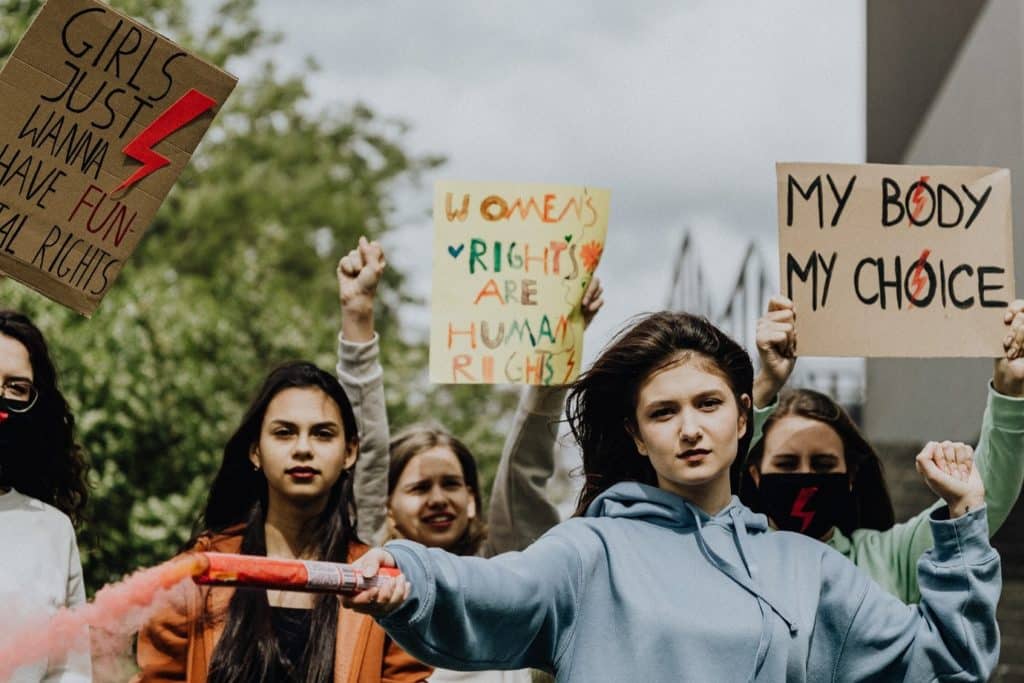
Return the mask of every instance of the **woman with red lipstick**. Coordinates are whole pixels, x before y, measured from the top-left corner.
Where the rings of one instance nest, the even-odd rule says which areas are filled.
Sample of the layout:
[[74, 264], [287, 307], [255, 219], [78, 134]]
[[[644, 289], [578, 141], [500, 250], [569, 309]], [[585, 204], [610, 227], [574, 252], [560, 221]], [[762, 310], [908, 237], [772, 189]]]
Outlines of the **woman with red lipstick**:
[[[525, 548], [561, 520], [558, 511], [545, 494], [547, 482], [554, 473], [557, 421], [562, 411], [568, 386], [532, 386], [525, 388], [502, 452], [485, 524], [476, 460], [464, 442], [437, 425], [411, 425], [390, 439], [383, 390], [383, 370], [378, 361], [378, 339], [372, 319], [376, 288], [386, 264], [381, 245], [364, 239], [339, 262], [338, 275], [342, 314], [338, 374], [353, 402], [363, 439], [361, 462], [357, 467], [360, 534], [367, 540], [406, 539], [461, 555], [491, 556]], [[521, 683], [543, 676], [540, 672], [518, 671], [461, 672], [436, 670], [430, 682]], [[593, 278], [582, 298], [580, 311], [587, 326], [603, 305], [603, 292], [599, 278]]]
[[[84, 603], [85, 593], [74, 526], [80, 522], [87, 497], [86, 467], [81, 446], [76, 442], [74, 417], [58, 386], [57, 375], [42, 333], [25, 315], [11, 311], [0, 311], [0, 549], [0, 605], [4, 605], [5, 619], [0, 617], [0, 641], [4, 625]], [[82, 682], [92, 680], [87, 634], [83, 634], [81, 646], [61, 659], [37, 662], [13, 672], [13, 681]]]
[[[803, 533], [830, 545], [872, 576], [885, 589], [907, 603], [920, 602], [916, 566], [919, 559], [933, 544], [928, 518], [941, 501], [906, 521], [897, 524], [878, 455], [843, 408], [825, 394], [802, 388], [778, 394], [796, 366], [796, 314], [791, 300], [780, 296], [772, 299], [764, 316], [758, 321], [757, 342], [762, 365], [753, 385], [755, 432], [764, 436], [756, 440], [740, 473], [739, 497], [752, 509], [766, 513], [777, 528]], [[985, 485], [988, 527], [992, 535], [1002, 526], [1019, 495], [1024, 479], [1024, 369], [1024, 300], [1015, 300], [1006, 309], [994, 313], [1007, 328], [1004, 357], [996, 358], [979, 440], [974, 457]], [[965, 459], [964, 446], [945, 442], [939, 446], [953, 458]]]
[[[360, 447], [354, 412], [345, 393], [332, 376], [309, 363], [299, 362], [282, 366], [271, 373], [227, 445], [202, 518], [203, 531], [190, 546], [192, 550], [237, 553], [285, 558], [350, 562], [367, 550], [357, 541], [351, 520], [352, 474]], [[309, 683], [409, 683], [425, 680], [430, 671], [403, 652], [369, 618], [352, 619], [333, 596], [265, 590], [242, 590], [189, 586], [176, 603], [155, 616], [139, 634], [138, 659], [141, 670], [137, 681], [181, 681], [214, 683], [299, 680]]]

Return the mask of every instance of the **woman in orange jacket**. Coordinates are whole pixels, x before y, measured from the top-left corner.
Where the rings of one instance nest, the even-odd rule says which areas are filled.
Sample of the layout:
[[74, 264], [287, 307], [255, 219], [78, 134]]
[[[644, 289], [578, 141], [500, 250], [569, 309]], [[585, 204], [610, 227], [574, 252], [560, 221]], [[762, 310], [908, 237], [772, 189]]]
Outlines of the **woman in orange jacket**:
[[[352, 406], [335, 378], [309, 363], [291, 363], [272, 372], [225, 448], [223, 463], [212, 486], [201, 526], [204, 530], [190, 546], [190, 550], [239, 553], [283, 558], [351, 562], [367, 550], [356, 538], [350, 514], [353, 467], [358, 454], [358, 435]], [[304, 681], [308, 683], [409, 683], [425, 680], [431, 669], [415, 661], [390, 640], [370, 618], [340, 609], [336, 596], [263, 590], [196, 587], [189, 585], [139, 633], [137, 682], [186, 681], [193, 683], [248, 683], [252, 681]]]

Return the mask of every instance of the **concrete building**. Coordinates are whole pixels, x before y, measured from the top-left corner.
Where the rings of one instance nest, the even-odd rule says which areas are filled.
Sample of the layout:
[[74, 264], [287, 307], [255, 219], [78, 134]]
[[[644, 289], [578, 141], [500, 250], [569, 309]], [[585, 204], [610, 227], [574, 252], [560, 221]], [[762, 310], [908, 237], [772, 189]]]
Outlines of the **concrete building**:
[[[1007, 167], [1016, 186], [1013, 203], [1014, 226], [1024, 224], [1024, 3], [1009, 0], [867, 0], [867, 160], [874, 163], [949, 164]], [[882, 453], [899, 520], [917, 512], [934, 499], [914, 471], [913, 454], [924, 440], [946, 438], [973, 442], [978, 436], [992, 362], [986, 359], [956, 360], [871, 359], [867, 363], [863, 428]], [[1024, 507], [1019, 504], [993, 541], [1002, 556], [1004, 585], [998, 613], [1002, 635], [1002, 657], [994, 681], [1024, 681]], [[1017, 226], [1014, 237], [1014, 255], [1018, 296], [1024, 293], [1024, 236]]]

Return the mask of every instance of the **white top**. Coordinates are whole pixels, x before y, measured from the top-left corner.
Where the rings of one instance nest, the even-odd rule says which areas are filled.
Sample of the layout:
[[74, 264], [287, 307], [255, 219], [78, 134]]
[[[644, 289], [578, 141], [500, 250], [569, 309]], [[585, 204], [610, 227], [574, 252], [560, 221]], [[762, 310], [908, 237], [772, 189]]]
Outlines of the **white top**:
[[442, 669], [436, 669], [427, 680], [431, 683], [531, 683], [532, 680], [530, 670], [526, 669], [510, 671], [454, 671]]
[[[13, 490], [0, 494], [0, 606], [0, 643], [6, 642], [28, 622], [37, 622], [41, 616], [54, 614], [60, 607], [71, 607], [86, 602], [80, 559], [74, 531], [69, 518], [54, 507]], [[87, 643], [81, 643], [78, 651], [72, 651], [64, 657], [38, 661], [17, 669], [9, 681], [13, 683], [86, 683], [92, 680], [90, 659]]]

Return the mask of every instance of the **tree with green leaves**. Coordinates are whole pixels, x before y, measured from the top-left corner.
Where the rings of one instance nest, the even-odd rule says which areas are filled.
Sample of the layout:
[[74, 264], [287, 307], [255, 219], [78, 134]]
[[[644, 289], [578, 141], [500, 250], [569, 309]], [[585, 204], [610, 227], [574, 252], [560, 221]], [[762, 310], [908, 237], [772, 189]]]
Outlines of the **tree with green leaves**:
[[[440, 158], [409, 155], [403, 148], [405, 124], [379, 117], [361, 103], [310, 113], [307, 71], [282, 76], [269, 61], [256, 76], [238, 85], [94, 317], [86, 320], [9, 280], [0, 282], [0, 305], [26, 312], [46, 333], [78, 420], [81, 440], [91, 460], [94, 491], [80, 543], [89, 593], [134, 569], [168, 559], [189, 537], [227, 439], [267, 370], [284, 360], [307, 358], [326, 368], [333, 368], [339, 312], [335, 264], [362, 233], [379, 240], [390, 232], [395, 188], [441, 163]], [[415, 302], [395, 268], [387, 270], [378, 318], [392, 423], [402, 425], [417, 419], [437, 419], [465, 439], [480, 458], [489, 483], [501, 446], [500, 429], [515, 397], [489, 387], [429, 387], [426, 378], [426, 349], [421, 336], [402, 333], [397, 309]], [[254, 0], [221, 0], [207, 28], [192, 28], [187, 0], [117, 0], [111, 4], [229, 71], [235, 59], [259, 59], [260, 49], [277, 40], [257, 23]], [[9, 0], [0, 16], [0, 58], [7, 58], [41, 4], [40, 0]]]

